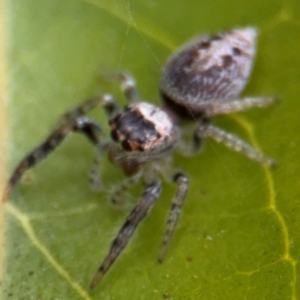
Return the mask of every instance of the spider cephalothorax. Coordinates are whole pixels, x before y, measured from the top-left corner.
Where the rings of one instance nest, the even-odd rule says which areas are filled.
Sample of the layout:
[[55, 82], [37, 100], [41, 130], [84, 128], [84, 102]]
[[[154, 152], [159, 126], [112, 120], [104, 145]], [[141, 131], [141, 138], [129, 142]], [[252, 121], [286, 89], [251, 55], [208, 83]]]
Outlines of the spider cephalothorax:
[[[255, 42], [257, 33], [254, 28], [243, 28], [197, 38], [182, 47], [170, 57], [162, 73], [160, 91], [164, 105], [160, 107], [141, 100], [138, 95], [133, 78], [123, 73], [117, 73], [115, 77], [121, 82], [122, 88], [129, 103], [125, 108], [120, 109], [113, 97], [109, 95], [95, 97], [86, 101], [64, 114], [55, 130], [46, 138], [44, 142], [27, 155], [17, 166], [10, 178], [4, 193], [4, 202], [9, 198], [11, 190], [18, 182], [24, 173], [45, 158], [60, 144], [71, 131], [83, 133], [94, 145], [98, 153], [107, 152], [111, 162], [122, 169], [127, 177], [112, 197], [115, 203], [123, 200], [125, 192], [131, 184], [139, 180], [144, 184], [144, 192], [141, 198], [129, 215], [112, 244], [108, 254], [99, 268], [91, 284], [91, 288], [95, 287], [128, 243], [136, 228], [148, 213], [160, 195], [161, 187], [160, 174], [169, 175], [177, 186], [177, 191], [173, 199], [167, 222], [167, 226], [158, 261], [162, 262], [179, 218], [182, 206], [187, 194], [188, 180], [184, 173], [173, 168], [171, 157], [173, 152], [177, 150], [186, 153], [192, 151], [196, 152], [206, 137], [210, 137], [236, 151], [241, 152], [253, 160], [274, 167], [275, 162], [239, 138], [211, 124], [213, 117], [217, 115], [246, 110], [253, 107], [261, 107], [269, 105], [276, 101], [276, 97], [255, 97], [240, 99], [239, 97], [249, 77], [255, 53]], [[111, 139], [106, 138], [98, 124], [84, 116], [97, 106], [103, 106], [109, 118]], [[196, 128], [192, 134], [189, 144], [181, 138], [181, 126], [189, 121], [196, 123]], [[165, 165], [170, 172], [163, 171]], [[98, 159], [94, 162], [99, 163]]]
[[111, 137], [117, 142], [121, 142], [123, 149], [129, 151], [135, 151], [153, 153], [153, 156], [160, 157], [164, 155], [170, 148], [174, 147], [179, 137], [179, 131], [171, 117], [166, 112], [152, 104], [144, 102], [128, 105], [123, 111], [112, 118], [109, 122], [111, 129]]

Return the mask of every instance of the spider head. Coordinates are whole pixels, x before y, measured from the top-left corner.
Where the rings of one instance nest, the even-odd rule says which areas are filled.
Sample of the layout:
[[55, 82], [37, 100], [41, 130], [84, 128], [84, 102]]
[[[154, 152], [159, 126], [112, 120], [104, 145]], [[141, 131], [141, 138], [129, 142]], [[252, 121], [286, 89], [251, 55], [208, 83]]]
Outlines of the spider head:
[[177, 127], [167, 112], [156, 106], [145, 102], [138, 102], [140, 103], [135, 103], [128, 106], [121, 112], [114, 116], [109, 122], [111, 129], [111, 136], [114, 141], [121, 143], [123, 149], [127, 151], [134, 151], [159, 154], [164, 153], [175, 146], [179, 136], [179, 132]]

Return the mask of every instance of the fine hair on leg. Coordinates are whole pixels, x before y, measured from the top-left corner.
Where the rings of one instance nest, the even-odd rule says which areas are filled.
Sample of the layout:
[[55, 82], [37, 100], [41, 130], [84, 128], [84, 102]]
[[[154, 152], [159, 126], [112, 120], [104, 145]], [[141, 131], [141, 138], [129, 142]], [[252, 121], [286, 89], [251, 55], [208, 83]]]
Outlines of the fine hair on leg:
[[155, 181], [146, 185], [143, 195], [141, 199], [138, 203], [133, 209], [127, 218], [124, 224], [115, 238], [112, 243], [108, 254], [102, 263], [95, 275], [90, 285], [90, 288], [93, 289], [101, 280], [110, 267], [126, 246], [131, 238], [140, 222], [144, 219], [151, 209], [158, 198], [160, 194], [161, 190], [161, 181]]
[[168, 248], [175, 230], [178, 223], [184, 201], [186, 197], [188, 190], [188, 179], [185, 174], [181, 172], [177, 172], [173, 177], [174, 182], [177, 184], [177, 191], [173, 199], [172, 198], [172, 203], [171, 207], [167, 221], [167, 226], [166, 230], [161, 247], [159, 256], [158, 260], [161, 264], [163, 262]]
[[227, 132], [213, 125], [200, 125], [195, 134], [200, 138], [210, 137], [219, 143], [222, 143], [229, 148], [235, 151], [243, 154], [252, 160], [259, 162], [270, 167], [275, 167], [277, 164], [273, 159], [266, 156], [258, 150], [254, 148], [250, 145], [237, 136], [233, 134]]
[[103, 76], [107, 79], [116, 81], [120, 82], [121, 86], [121, 90], [122, 90], [127, 100], [130, 104], [135, 103], [137, 103], [141, 101], [137, 90], [136, 85], [134, 78], [127, 73], [125, 72], [120, 72], [122, 71], [110, 74], [106, 74]]
[[80, 118], [64, 123], [50, 134], [43, 143], [42, 143], [34, 149], [26, 156], [22, 159], [13, 172], [5, 188], [3, 196], [3, 202], [7, 201], [13, 188], [19, 181], [25, 172], [33, 167], [42, 161], [58, 147], [68, 135], [71, 131], [83, 133], [94, 145], [99, 145], [102, 131], [99, 125], [93, 121], [87, 118]]
[[243, 111], [257, 107], [260, 108], [268, 106], [273, 104], [279, 101], [279, 97], [246, 97], [246, 98], [230, 101], [224, 103], [220, 103], [212, 104], [211, 112], [213, 115], [226, 114]]

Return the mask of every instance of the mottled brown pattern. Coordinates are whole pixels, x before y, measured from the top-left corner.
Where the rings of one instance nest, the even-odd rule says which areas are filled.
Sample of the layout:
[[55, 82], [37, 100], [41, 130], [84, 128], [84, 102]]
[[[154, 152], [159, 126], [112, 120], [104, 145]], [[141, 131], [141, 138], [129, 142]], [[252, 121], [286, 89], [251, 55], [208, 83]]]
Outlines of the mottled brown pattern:
[[154, 181], [152, 184], [146, 185], [143, 196], [136, 206], [133, 209], [127, 218], [124, 224], [117, 235], [117, 237], [113, 241], [109, 253], [99, 268], [89, 288], [93, 289], [102, 278], [108, 270], [112, 264], [126, 246], [140, 222], [144, 219], [151, 209], [158, 198], [160, 194], [161, 190], [161, 181]]
[[161, 137], [158, 132], [157, 132], [153, 123], [145, 119], [139, 111], [139, 110], [134, 107], [127, 107], [123, 112], [118, 114], [113, 118], [109, 122], [112, 129], [112, 136], [116, 142], [121, 142], [124, 149], [128, 151], [144, 151], [145, 143], [151, 140], [155, 140]]
[[248, 41], [246, 37], [236, 31], [221, 33], [217, 35], [203, 37], [188, 44], [173, 55], [168, 61], [163, 72], [161, 82], [161, 91], [163, 99], [167, 99], [173, 102], [187, 110], [196, 112], [200, 115], [203, 110], [212, 102], [221, 102], [233, 100], [238, 98], [246, 83], [250, 73], [255, 51], [255, 43], [254, 39]]

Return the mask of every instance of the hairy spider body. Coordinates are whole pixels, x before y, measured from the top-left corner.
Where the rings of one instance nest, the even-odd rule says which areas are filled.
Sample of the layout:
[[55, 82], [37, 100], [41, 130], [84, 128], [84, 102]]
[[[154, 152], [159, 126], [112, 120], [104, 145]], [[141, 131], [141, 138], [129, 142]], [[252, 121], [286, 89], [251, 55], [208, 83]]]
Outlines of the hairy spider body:
[[165, 67], [162, 75], [160, 88], [163, 100], [170, 106], [177, 105], [177, 110], [182, 118], [182, 112], [192, 118], [196, 118], [210, 113], [211, 108], [215, 105], [228, 102], [238, 98], [248, 79], [252, 66], [255, 53], [255, 44], [256, 30], [253, 28], [245, 28], [247, 29], [234, 30], [210, 36], [206, 36], [196, 39], [185, 45], [177, 52], [170, 57]]
[[139, 102], [141, 103], [132, 104], [126, 107], [123, 112], [117, 114], [114, 118], [110, 119], [109, 123], [111, 127], [111, 135], [114, 141], [121, 143], [124, 150], [129, 151], [134, 151], [145, 152], [153, 154], [153, 157], [161, 157], [165, 155], [165, 153], [169, 151], [170, 146], [174, 146], [179, 137], [179, 130], [175, 125], [171, 117], [166, 112], [152, 104], [144, 102]]
[[[111, 245], [109, 252], [92, 280], [91, 289], [96, 286], [126, 246], [138, 225], [149, 212], [160, 195], [162, 185], [157, 174], [170, 175], [177, 186], [177, 191], [173, 199], [159, 256], [159, 262], [163, 261], [180, 216], [182, 206], [188, 192], [188, 179], [184, 173], [172, 167], [171, 154], [177, 149], [185, 154], [197, 151], [205, 138], [210, 137], [236, 151], [241, 152], [253, 160], [274, 167], [275, 162], [236, 136], [210, 124], [211, 119], [218, 114], [224, 114], [272, 104], [278, 98], [272, 97], [238, 99], [248, 79], [255, 54], [256, 29], [252, 28], [243, 28], [196, 39], [180, 48], [168, 61], [163, 71], [160, 89], [164, 105], [160, 107], [140, 100], [133, 78], [123, 73], [118, 73], [113, 77], [119, 81], [129, 104], [124, 109], [120, 109], [113, 97], [108, 95], [91, 98], [64, 114], [54, 131], [46, 138], [44, 142], [29, 153], [17, 166], [11, 176], [4, 192], [3, 201], [7, 200], [13, 187], [17, 184], [24, 173], [48, 156], [65, 138], [71, 132], [79, 132], [86, 136], [95, 146], [98, 154], [107, 153], [112, 163], [122, 169], [127, 177], [111, 198], [114, 204], [122, 203], [128, 187], [140, 179], [144, 185], [144, 194], [131, 212]], [[108, 114], [111, 139], [106, 138], [98, 124], [84, 116], [91, 110], [98, 106], [102, 106]], [[181, 126], [187, 119], [197, 124], [189, 144], [181, 137]], [[102, 158], [97, 154], [90, 174], [93, 187], [101, 187], [100, 175], [97, 170]]]
[[124, 151], [120, 151], [115, 148], [109, 149], [109, 155], [110, 159], [114, 164], [123, 169], [126, 175], [132, 175], [136, 173], [140, 170], [139, 166], [147, 162], [156, 160], [169, 154], [176, 145], [179, 140], [180, 136], [179, 128], [169, 114], [162, 109], [152, 104], [145, 102], [129, 104], [124, 110], [118, 113], [109, 120], [109, 124], [111, 129], [111, 136], [114, 141], [121, 144], [121, 146]]

